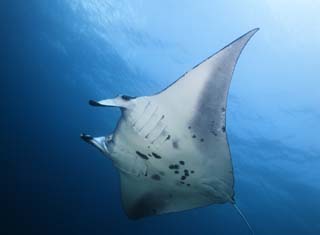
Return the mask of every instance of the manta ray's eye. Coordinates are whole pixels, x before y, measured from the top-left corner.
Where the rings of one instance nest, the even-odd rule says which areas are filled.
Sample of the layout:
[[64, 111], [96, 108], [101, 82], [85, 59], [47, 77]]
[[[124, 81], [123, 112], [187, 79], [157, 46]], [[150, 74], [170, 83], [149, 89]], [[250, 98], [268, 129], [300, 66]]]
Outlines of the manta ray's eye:
[[129, 96], [125, 95], [122, 95], [121, 98], [126, 101], [136, 98], [136, 97]]

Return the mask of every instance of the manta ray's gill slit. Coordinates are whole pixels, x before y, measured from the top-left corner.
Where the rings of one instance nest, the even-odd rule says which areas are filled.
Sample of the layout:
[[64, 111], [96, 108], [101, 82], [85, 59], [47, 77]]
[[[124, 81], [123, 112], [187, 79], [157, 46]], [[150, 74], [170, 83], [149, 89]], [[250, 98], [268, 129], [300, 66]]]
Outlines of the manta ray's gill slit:
[[133, 119], [132, 122], [132, 127], [135, 128], [139, 121], [140, 120], [141, 120], [144, 115], [146, 111], [149, 107], [151, 103], [149, 100], [148, 102], [145, 106], [143, 111], [142, 111], [140, 115], [139, 113], [139, 117]]
[[136, 151], [136, 154], [140, 157], [145, 160], [148, 160], [149, 159], [148, 156], [138, 151]]
[[156, 115], [158, 110], [158, 106], [157, 106], [148, 119], [144, 124], [139, 130], [138, 132], [142, 132], [142, 131], [151, 121]]
[[[148, 139], [151, 134], [155, 132], [154, 131], [161, 128], [162, 121], [165, 117], [164, 113], [161, 117], [155, 124], [151, 129], [145, 136], [146, 139]], [[158, 138], [156, 138], [150, 143], [154, 144], [152, 143]], [[161, 135], [161, 132], [160, 133]]]
[[[167, 131], [166, 130], [167, 126], [164, 126], [161, 131], [155, 139], [153, 139], [151, 143], [153, 144], [157, 141], [158, 141], [161, 136], [166, 136], [167, 135]], [[162, 142], [164, 142], [163, 140]]]
[[164, 140], [163, 140], [161, 144], [162, 144], [171, 139], [171, 135], [169, 133]]

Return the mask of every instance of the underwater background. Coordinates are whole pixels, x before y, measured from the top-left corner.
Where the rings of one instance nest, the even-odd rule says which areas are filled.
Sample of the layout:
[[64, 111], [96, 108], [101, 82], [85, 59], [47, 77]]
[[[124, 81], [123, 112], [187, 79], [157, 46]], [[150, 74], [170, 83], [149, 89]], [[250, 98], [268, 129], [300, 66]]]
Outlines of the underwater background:
[[1, 77], [0, 82], [1, 104], [1, 146], [0, 150], [2, 187], [1, 218], [1, 234], [244, 234], [251, 234], [245, 223], [230, 204], [217, 205], [133, 221], [127, 218], [121, 206], [118, 172], [113, 166], [112, 162], [91, 146], [80, 140], [79, 135], [83, 131], [97, 137], [112, 132], [121, 113], [117, 109], [95, 108], [88, 105], [88, 99], [105, 99], [121, 94], [135, 96], [152, 94], [166, 87], [195, 65], [246, 32], [260, 26], [260, 31], [251, 39], [238, 61], [229, 93], [227, 115], [227, 130], [233, 161], [235, 180], [235, 198], [238, 205], [246, 216], [256, 234], [311, 235], [320, 234], [320, 95], [319, 87], [320, 53], [320, 2], [315, 0], [294, 1], [284, 0], [202, 1], [92, 0], [2, 0], [0, 4]]

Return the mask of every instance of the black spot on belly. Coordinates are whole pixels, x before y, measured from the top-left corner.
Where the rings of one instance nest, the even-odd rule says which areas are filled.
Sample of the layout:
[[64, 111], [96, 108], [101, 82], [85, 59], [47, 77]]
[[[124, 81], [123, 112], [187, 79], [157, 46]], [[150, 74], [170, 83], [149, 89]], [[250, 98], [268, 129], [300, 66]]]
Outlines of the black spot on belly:
[[179, 174], [179, 171], [175, 170], [177, 171], [174, 171], [175, 174]]
[[226, 131], [226, 127], [224, 126], [223, 125], [221, 129], [223, 133], [224, 132]]
[[169, 140], [171, 137], [172, 136], [168, 135], [165, 140]]
[[225, 112], [226, 110], [223, 106], [221, 109], [222, 112]]
[[186, 163], [183, 161], [179, 161], [180, 164], [183, 165]]
[[194, 134], [193, 133], [192, 138], [196, 138], [196, 135]]
[[178, 141], [176, 140], [175, 139], [172, 143], [172, 145], [174, 149], [178, 149], [179, 147]]
[[190, 187], [190, 184], [187, 184], [188, 187]]
[[217, 136], [217, 133], [215, 131], [211, 131], [211, 133], [215, 136]]
[[191, 129], [191, 126], [188, 126], [188, 129]]
[[172, 163], [170, 166], [169, 164], [169, 169], [179, 169], [179, 165], [175, 164], [173, 165]]
[[152, 151], [152, 155], [156, 158], [159, 159], [163, 158], [161, 156], [153, 152]]
[[181, 184], [185, 184], [185, 182], [181, 181], [180, 182]]
[[149, 159], [148, 156], [138, 151], [136, 151], [136, 154], [142, 158], [142, 159], [147, 160]]
[[202, 138], [199, 140], [202, 142], [204, 142], [204, 139]]
[[186, 176], [181, 176], [181, 180], [185, 180], [186, 178]]
[[159, 181], [161, 178], [159, 175], [155, 174], [150, 177], [154, 180], [155, 180]]
[[191, 174], [195, 173], [193, 172], [195, 171], [191, 170]]

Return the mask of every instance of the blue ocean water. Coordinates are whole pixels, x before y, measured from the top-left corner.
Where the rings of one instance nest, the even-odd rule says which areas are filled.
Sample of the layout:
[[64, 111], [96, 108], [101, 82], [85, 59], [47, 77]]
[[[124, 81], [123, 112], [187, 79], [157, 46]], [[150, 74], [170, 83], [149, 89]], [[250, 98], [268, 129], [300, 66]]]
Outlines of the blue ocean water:
[[235, 71], [229, 94], [227, 116], [227, 129], [234, 167], [236, 202], [248, 219], [256, 234], [311, 234], [320, 234], [320, 140], [318, 136], [320, 112], [319, 74], [320, 32], [319, 2], [311, 0], [299, 1], [282, 0], [240, 1], [178, 1], [112, 0], [108, 1], [90, 0], [32, 0], [26, 1], [10, 0], [0, 2], [1, 40], [1, 143], [1, 175], [4, 180], [3, 187], [8, 198], [2, 201], [3, 234], [240, 234], [251, 234], [244, 222], [230, 204], [218, 205], [134, 221], [128, 220], [121, 207], [118, 173], [111, 162], [90, 146], [80, 140], [79, 133], [84, 132], [97, 136], [111, 133], [120, 114], [116, 109], [96, 109], [88, 105], [88, 100], [113, 97], [120, 93], [133, 96], [150, 95], [166, 87], [187, 70], [244, 33], [257, 26], [261, 29], [248, 44], [241, 56]]

